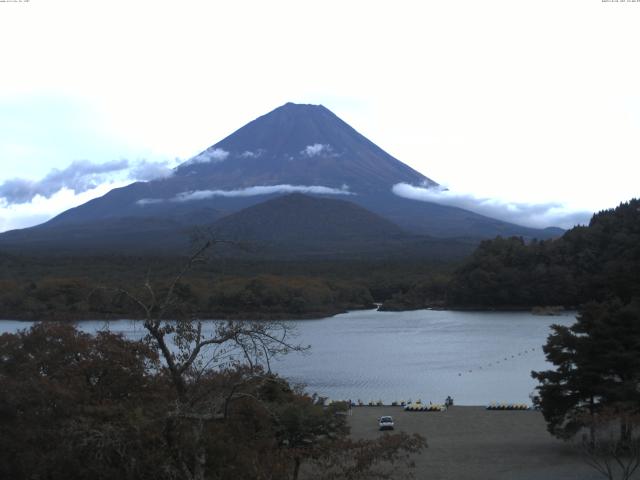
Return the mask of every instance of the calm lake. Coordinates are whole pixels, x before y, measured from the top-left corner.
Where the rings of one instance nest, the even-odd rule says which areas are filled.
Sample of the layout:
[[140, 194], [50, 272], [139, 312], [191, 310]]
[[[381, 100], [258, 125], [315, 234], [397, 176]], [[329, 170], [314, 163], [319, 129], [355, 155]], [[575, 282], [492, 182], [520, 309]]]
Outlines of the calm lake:
[[[426, 310], [403, 312], [381, 312], [369, 310], [352, 312], [318, 320], [288, 321], [296, 327], [298, 344], [311, 345], [309, 353], [288, 355], [273, 363], [271, 368], [293, 382], [305, 384], [308, 391], [332, 398], [368, 401], [421, 400], [425, 402], [441, 403], [450, 394], [458, 405], [484, 405], [493, 402], [529, 403], [529, 395], [537, 384], [530, 376], [530, 371], [548, 369], [542, 350], [551, 324], [571, 325], [575, 320], [575, 312], [553, 317], [537, 316], [524, 312], [461, 312]], [[94, 332], [107, 326], [112, 331], [122, 332], [130, 338], [137, 338], [144, 334], [139, 323], [127, 320], [78, 322], [83, 331]], [[29, 327], [30, 322], [0, 321], [0, 333]]]

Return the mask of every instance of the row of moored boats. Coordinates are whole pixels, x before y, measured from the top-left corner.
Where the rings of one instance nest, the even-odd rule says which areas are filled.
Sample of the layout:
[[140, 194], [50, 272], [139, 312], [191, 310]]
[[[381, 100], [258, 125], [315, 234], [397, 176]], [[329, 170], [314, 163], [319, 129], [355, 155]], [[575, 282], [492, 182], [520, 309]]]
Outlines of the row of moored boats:
[[[414, 402], [410, 400], [408, 402], [402, 401], [392, 401], [391, 406], [401, 407], [406, 411], [421, 411], [432, 412], [445, 411], [449, 408], [447, 404], [422, 403], [420, 399]], [[530, 410], [532, 406], [522, 403], [498, 403], [494, 402], [485, 407], [488, 410]], [[361, 406], [380, 407], [389, 405], [384, 404], [382, 400], [370, 401], [366, 403], [361, 400], [354, 401], [346, 400], [339, 401], [326, 399], [325, 405], [330, 405], [336, 403], [346, 403], [352, 407]]]

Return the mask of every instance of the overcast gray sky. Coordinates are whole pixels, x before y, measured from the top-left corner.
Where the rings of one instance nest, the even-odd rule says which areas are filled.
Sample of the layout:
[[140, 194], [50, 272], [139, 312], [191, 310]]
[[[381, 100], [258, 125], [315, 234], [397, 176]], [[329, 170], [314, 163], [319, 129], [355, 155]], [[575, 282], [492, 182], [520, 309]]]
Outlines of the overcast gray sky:
[[589, 214], [637, 196], [640, 149], [640, 2], [605, 2], [601, 0], [311, 1], [106, 1], [32, 0], [26, 3], [0, 3], [0, 40], [2, 47], [0, 90], [0, 231], [30, 225], [131, 181], [165, 174], [179, 159], [186, 160], [254, 118], [286, 102], [321, 103], [395, 157], [450, 189], [447, 193], [413, 191], [401, 185], [397, 193], [414, 198], [457, 205], [535, 226], [583, 221]]

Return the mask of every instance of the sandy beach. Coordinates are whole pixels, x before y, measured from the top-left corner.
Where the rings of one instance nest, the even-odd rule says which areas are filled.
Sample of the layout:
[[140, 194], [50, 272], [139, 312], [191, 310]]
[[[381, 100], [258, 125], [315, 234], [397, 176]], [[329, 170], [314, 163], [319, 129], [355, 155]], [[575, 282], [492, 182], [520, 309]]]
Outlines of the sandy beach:
[[427, 440], [429, 447], [415, 458], [415, 479], [444, 480], [595, 480], [605, 478], [584, 463], [579, 446], [555, 439], [546, 430], [544, 419], [539, 411], [488, 411], [483, 407], [455, 406], [444, 412], [406, 412], [400, 407], [385, 406], [381, 407], [354, 407], [349, 420], [354, 438], [374, 438], [385, 433], [377, 431], [377, 419], [382, 415], [393, 415], [397, 431], [422, 434]]

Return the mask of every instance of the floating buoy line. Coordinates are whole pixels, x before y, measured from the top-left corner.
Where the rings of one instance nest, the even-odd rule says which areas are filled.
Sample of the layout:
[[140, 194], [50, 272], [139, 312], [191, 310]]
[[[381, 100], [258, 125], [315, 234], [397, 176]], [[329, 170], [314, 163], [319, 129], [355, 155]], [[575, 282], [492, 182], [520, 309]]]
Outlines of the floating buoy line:
[[[384, 404], [382, 400], [373, 400], [365, 402], [359, 399], [357, 401], [347, 400], [335, 400], [325, 399], [324, 404], [328, 406], [335, 403], [344, 403], [351, 407], [365, 406], [376, 407], [389, 406], [402, 407], [405, 411], [418, 412], [442, 412], [447, 410], [448, 406], [445, 404], [424, 403], [420, 400], [415, 401], [409, 400], [405, 402], [404, 400], [394, 401], [390, 404]], [[478, 370], [487, 369], [508, 361], [535, 351], [535, 346], [516, 353], [502, 357], [502, 358], [477, 367]], [[488, 410], [494, 410], [498, 411], [507, 410], [527, 410], [531, 409], [530, 405], [518, 403], [498, 403], [494, 402], [485, 407]], [[472, 368], [465, 371], [461, 371], [457, 374], [460, 378], [464, 374], [471, 374], [475, 370]]]
[[[517, 357], [520, 357], [536, 350], [535, 346], [510, 355], [510, 357], [506, 356], [501, 360], [496, 360], [483, 365], [478, 366], [477, 369], [480, 370], [491, 367], [501, 364], [501, 362], [506, 362]], [[458, 376], [462, 376], [464, 374], [468, 374], [473, 373], [474, 369], [469, 369], [466, 372], [462, 371], [458, 372]]]

